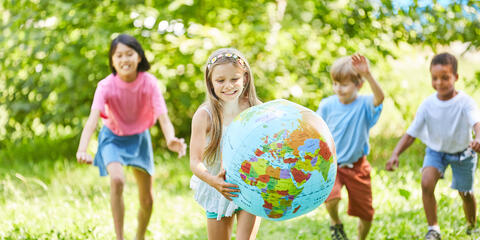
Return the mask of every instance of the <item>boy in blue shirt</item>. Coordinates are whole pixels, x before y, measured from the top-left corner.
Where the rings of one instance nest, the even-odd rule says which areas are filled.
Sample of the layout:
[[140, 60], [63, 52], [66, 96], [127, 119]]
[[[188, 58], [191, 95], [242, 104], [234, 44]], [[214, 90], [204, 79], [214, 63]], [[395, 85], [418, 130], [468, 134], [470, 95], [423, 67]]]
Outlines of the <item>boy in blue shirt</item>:
[[[468, 223], [467, 234], [471, 234], [476, 222], [476, 204], [473, 189], [474, 177], [477, 161], [476, 152], [480, 152], [480, 113], [474, 100], [464, 92], [456, 90], [454, 85], [458, 78], [456, 57], [448, 53], [443, 53], [435, 56], [432, 60], [430, 67], [432, 86], [436, 92], [423, 101], [418, 110], [413, 122], [398, 143], [386, 165], [386, 169], [392, 171], [399, 165], [399, 155], [409, 147], [418, 136], [427, 146], [423, 164], [421, 185], [423, 205], [428, 224], [428, 231], [424, 239], [441, 239], [440, 229], [437, 220], [437, 214], [436, 201], [434, 193], [435, 187], [438, 181], [443, 175], [446, 167], [451, 166], [453, 174], [451, 188], [458, 190], [460, 196], [463, 202], [463, 208]], [[476, 139], [472, 139], [472, 128], [475, 132]]]
[[[326, 207], [331, 219], [331, 231], [332, 239], [337, 240], [348, 239], [343, 229], [343, 225], [338, 215], [338, 204], [341, 198], [341, 188], [345, 185], [347, 189], [349, 198], [348, 215], [359, 217], [358, 234], [358, 239], [366, 239], [373, 219], [374, 210], [372, 204], [372, 196], [370, 172], [371, 167], [365, 156], [369, 153], [369, 131], [376, 123], [381, 113], [384, 96], [382, 89], [370, 72], [367, 60], [364, 56], [357, 54], [337, 59], [332, 66], [330, 72], [333, 83], [334, 95], [322, 100], [316, 112], [324, 119], [332, 134], [336, 145], [338, 166], [336, 180], [332, 190], [325, 203]], [[369, 84], [374, 96], [357, 95], [363, 84], [365, 78]]]

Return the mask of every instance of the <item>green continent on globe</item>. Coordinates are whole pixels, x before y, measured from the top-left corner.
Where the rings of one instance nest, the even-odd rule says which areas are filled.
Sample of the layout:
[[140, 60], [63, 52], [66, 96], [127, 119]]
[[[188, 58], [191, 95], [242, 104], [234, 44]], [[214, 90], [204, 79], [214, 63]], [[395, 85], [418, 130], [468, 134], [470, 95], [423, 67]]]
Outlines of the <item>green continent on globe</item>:
[[[255, 155], [249, 159], [242, 162], [239, 172], [241, 177], [244, 182], [259, 189], [264, 202], [263, 207], [268, 217], [273, 218], [281, 218], [287, 211], [291, 210], [293, 201], [303, 190], [303, 186], [309, 179], [314, 171], [320, 172], [324, 179], [327, 179], [329, 169], [333, 159], [332, 154], [327, 144], [317, 131], [312, 127], [299, 119], [300, 126], [292, 131], [284, 129], [278, 132], [271, 137], [267, 136], [263, 139], [263, 144], [255, 150]], [[301, 206], [297, 206], [293, 211], [293, 213], [297, 212]], [[277, 167], [281, 165], [285, 167]]]

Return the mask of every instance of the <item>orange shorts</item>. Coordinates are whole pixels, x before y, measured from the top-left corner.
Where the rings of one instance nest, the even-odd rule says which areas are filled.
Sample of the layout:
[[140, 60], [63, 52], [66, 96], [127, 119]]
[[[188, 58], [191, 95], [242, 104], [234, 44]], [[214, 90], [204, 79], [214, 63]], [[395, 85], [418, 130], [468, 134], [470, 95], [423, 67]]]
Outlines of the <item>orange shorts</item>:
[[371, 170], [371, 166], [364, 155], [357, 162], [353, 164], [353, 168], [346, 167], [338, 168], [335, 182], [331, 192], [326, 201], [334, 199], [341, 199], [341, 190], [344, 184], [345, 185], [348, 193], [349, 200], [347, 213], [352, 216], [355, 216], [367, 221], [373, 221], [374, 210], [372, 204], [372, 197], [371, 178], [370, 174]]

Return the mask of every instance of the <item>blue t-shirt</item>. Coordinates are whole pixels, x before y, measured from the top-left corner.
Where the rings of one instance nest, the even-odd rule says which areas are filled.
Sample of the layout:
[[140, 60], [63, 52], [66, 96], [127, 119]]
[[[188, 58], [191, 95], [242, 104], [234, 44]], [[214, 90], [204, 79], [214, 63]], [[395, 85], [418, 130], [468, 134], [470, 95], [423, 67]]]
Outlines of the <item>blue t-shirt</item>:
[[340, 102], [337, 95], [333, 95], [322, 100], [319, 105], [317, 112], [325, 121], [331, 132], [336, 146], [337, 154], [337, 160], [338, 164], [354, 164], [361, 156], [369, 154], [369, 129], [374, 126], [378, 120], [382, 109], [382, 104], [375, 107], [373, 103], [373, 95], [366, 96], [361, 94], [352, 102], [348, 104], [344, 104]]

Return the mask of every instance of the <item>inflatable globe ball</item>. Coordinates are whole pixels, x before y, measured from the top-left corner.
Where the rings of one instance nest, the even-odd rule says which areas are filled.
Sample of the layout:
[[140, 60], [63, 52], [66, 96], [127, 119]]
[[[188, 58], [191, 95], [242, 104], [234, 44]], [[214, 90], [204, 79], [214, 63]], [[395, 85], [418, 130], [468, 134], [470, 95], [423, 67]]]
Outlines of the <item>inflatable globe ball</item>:
[[302, 106], [286, 100], [274, 100], [248, 109], [239, 114], [227, 128], [222, 141], [222, 156], [223, 166], [226, 171], [226, 181], [238, 185], [241, 192], [233, 200], [239, 207], [255, 215], [272, 220], [284, 220], [293, 218], [311, 211], [324, 202], [329, 195], [335, 181], [337, 167], [334, 142], [330, 132], [324, 121], [312, 111]]

